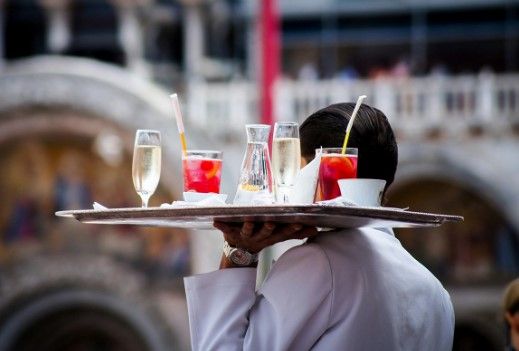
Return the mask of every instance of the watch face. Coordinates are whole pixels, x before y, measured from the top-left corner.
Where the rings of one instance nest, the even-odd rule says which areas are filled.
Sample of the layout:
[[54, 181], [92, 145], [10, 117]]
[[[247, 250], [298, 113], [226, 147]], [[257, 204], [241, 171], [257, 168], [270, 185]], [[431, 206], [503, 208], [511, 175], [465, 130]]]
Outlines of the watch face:
[[229, 255], [232, 262], [238, 265], [248, 265], [252, 263], [252, 259], [251, 255], [247, 252], [243, 250], [239, 249], [233, 249]]

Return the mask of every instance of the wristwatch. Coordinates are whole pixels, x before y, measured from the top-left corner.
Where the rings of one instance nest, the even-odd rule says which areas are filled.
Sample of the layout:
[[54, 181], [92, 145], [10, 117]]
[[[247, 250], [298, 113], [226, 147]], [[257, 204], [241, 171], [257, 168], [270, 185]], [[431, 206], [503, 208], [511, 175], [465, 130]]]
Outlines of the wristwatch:
[[253, 254], [245, 250], [240, 248], [232, 247], [230, 245], [227, 241], [224, 241], [223, 252], [225, 256], [238, 266], [248, 266], [258, 261], [258, 254]]

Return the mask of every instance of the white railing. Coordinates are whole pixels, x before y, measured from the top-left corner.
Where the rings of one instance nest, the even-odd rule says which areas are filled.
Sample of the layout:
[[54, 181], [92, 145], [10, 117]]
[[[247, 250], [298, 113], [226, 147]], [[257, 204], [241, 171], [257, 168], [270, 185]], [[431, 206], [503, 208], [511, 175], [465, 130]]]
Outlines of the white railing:
[[258, 92], [255, 84], [251, 82], [239, 81], [240, 82], [218, 83], [192, 83], [188, 84], [187, 97], [189, 119], [195, 127], [210, 131], [215, 134], [231, 137], [237, 133], [244, 133], [244, 125], [247, 123], [253, 123], [259, 121], [258, 106]]
[[[519, 124], [519, 75], [513, 74], [496, 75], [485, 72], [485, 74], [460, 76], [434, 76], [419, 78], [344, 81], [336, 80], [306, 81], [278, 81], [275, 91], [276, 96], [275, 115], [278, 120], [287, 120], [302, 121], [313, 112], [332, 103], [350, 101], [355, 101], [360, 94], [368, 95], [367, 103], [380, 109], [387, 115], [395, 129], [419, 134], [431, 128], [442, 128], [447, 125], [456, 129], [474, 126], [507, 128], [511, 124]], [[188, 113], [195, 126], [206, 129], [221, 135], [232, 135], [243, 132], [243, 124], [259, 121], [258, 89], [253, 82], [240, 81], [225, 83], [190, 83], [188, 91]]]

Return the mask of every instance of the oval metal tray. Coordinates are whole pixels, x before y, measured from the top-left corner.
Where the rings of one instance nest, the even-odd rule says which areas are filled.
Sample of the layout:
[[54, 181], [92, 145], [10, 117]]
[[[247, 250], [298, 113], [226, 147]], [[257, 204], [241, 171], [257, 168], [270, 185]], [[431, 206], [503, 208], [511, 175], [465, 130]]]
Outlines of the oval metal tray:
[[55, 212], [57, 216], [74, 218], [83, 223], [153, 226], [201, 229], [213, 229], [212, 221], [236, 222], [253, 221], [283, 223], [299, 223], [305, 225], [330, 228], [389, 227], [395, 228], [410, 227], [437, 226], [449, 221], [454, 222], [464, 221], [462, 216], [417, 212], [400, 209], [381, 207], [346, 207], [315, 205], [288, 205], [246, 206], [228, 205], [230, 206], [208, 207], [150, 208], [118, 208], [102, 210], [72, 210]]

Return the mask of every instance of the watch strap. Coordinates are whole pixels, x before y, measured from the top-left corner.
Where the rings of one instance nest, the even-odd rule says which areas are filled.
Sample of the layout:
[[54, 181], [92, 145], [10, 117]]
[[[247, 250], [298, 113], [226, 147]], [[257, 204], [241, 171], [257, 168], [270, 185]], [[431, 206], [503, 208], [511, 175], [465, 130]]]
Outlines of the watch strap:
[[224, 241], [223, 250], [224, 255], [229, 259], [235, 264], [239, 266], [247, 266], [258, 261], [258, 254], [251, 253], [244, 249], [233, 247], [226, 241]]

